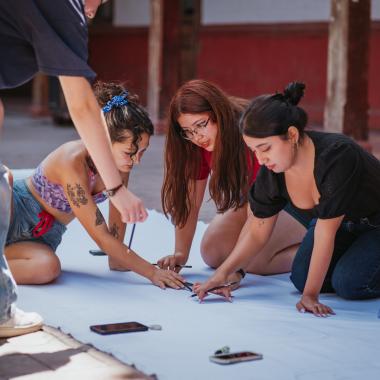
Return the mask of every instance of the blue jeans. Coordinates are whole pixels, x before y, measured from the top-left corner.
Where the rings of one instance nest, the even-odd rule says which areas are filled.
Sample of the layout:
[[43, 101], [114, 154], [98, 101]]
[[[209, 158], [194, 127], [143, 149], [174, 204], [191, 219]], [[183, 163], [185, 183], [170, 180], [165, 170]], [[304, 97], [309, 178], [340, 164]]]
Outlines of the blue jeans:
[[[339, 296], [346, 299], [367, 299], [380, 297], [380, 214], [370, 218], [362, 218], [357, 221], [344, 221], [337, 231], [332, 259], [325, 279], [322, 287], [321, 292], [334, 292]], [[286, 210], [307, 228], [307, 232], [296, 254], [293, 264], [290, 279], [299, 291], [303, 292], [307, 277], [314, 243], [314, 232], [317, 219], [311, 219], [308, 224], [300, 218], [296, 210]]]
[[4, 248], [9, 226], [11, 191], [9, 184], [6, 177], [6, 171], [3, 165], [0, 162], [0, 323], [1, 323], [7, 320], [11, 317], [11, 312], [12, 304], [17, 300], [16, 286], [6, 261], [4, 254]]
[[41, 206], [30, 192], [26, 185], [25, 180], [19, 179], [14, 182], [13, 187], [13, 219], [9, 227], [6, 243], [7, 245], [23, 241], [30, 241], [39, 242], [47, 245], [55, 252], [62, 239], [62, 236], [66, 230], [66, 226], [55, 220], [48, 232], [39, 237], [33, 237], [33, 230], [39, 221], [38, 214], [43, 210]]

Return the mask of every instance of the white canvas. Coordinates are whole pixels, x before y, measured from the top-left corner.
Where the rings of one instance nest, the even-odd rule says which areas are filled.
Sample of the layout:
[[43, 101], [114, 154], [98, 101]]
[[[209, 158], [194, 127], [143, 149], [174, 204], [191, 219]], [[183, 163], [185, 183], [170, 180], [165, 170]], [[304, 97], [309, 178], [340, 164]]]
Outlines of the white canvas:
[[[289, 280], [289, 275], [267, 276], [247, 275], [240, 289], [235, 292], [233, 303], [225, 302], [221, 297], [213, 296], [202, 305], [185, 290], [162, 290], [152, 285], [144, 278], [130, 272], [110, 272], [105, 257], [93, 257], [87, 250], [97, 248], [78, 222], [74, 221], [68, 228], [58, 252], [62, 265], [62, 275], [52, 284], [41, 286], [20, 286], [18, 303], [23, 309], [37, 311], [45, 318], [46, 324], [60, 328], [82, 342], [89, 343], [129, 364], [134, 364], [147, 374], [156, 373], [159, 379], [222, 379], [335, 380], [380, 379], [379, 345], [380, 339], [380, 321], [377, 317], [380, 300], [358, 301], [345, 301], [333, 295], [322, 295], [320, 300], [333, 308], [338, 315], [327, 318], [318, 318], [311, 315], [298, 313], [294, 307], [300, 296]], [[169, 221], [156, 211], [150, 211], [148, 220], [136, 227], [132, 248], [141, 255], [152, 262], [173, 251], [174, 231]], [[137, 321], [147, 325], [160, 324], [163, 330], [103, 336], [90, 332], [89, 326], [95, 324], [121, 322]], [[230, 346], [232, 351], [252, 350], [263, 354], [263, 360], [224, 366], [209, 362], [208, 356], [224, 345]], [[191, 282], [204, 279], [213, 272], [203, 262], [199, 253], [200, 239], [206, 228], [205, 223], [199, 222], [189, 261], [194, 268], [183, 270], [182, 274]], [[100, 208], [106, 216], [107, 205], [103, 204]], [[128, 226], [126, 243], [132, 227]]]

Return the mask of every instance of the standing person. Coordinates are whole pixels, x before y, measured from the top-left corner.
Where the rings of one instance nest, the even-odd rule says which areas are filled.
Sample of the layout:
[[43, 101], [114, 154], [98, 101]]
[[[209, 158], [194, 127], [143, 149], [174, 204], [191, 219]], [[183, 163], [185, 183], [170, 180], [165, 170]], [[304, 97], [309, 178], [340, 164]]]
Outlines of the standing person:
[[[109, 228], [96, 204], [107, 200], [105, 186], [94, 165], [82, 141], [78, 140], [63, 144], [45, 158], [29, 178], [15, 181], [13, 188], [12, 217], [6, 243], [5, 254], [14, 278], [18, 284], [42, 284], [50, 282], [60, 275], [60, 261], [55, 252], [69, 223], [76, 217], [99, 247], [108, 254], [110, 269], [123, 270], [129, 269], [147, 278], [154, 284], [163, 288], [167, 286], [178, 288], [182, 287], [182, 277], [175, 272], [159, 269], [140, 257], [123, 243], [125, 234], [126, 224], [122, 222], [120, 214], [110, 201], [109, 208]], [[95, 86], [95, 92], [103, 112], [111, 140], [112, 153], [125, 187], [128, 187], [129, 176], [135, 164], [139, 164], [149, 145], [150, 138], [153, 133], [153, 125], [148, 115], [139, 103], [137, 96], [128, 92], [121, 84], [97, 82]]]
[[[122, 220], [126, 222], [145, 221], [147, 213], [141, 200], [122, 186], [122, 180], [112, 156], [109, 137], [102, 120], [99, 106], [93, 93], [89, 81], [96, 76], [87, 64], [87, 27], [84, 6], [81, 0], [58, 0], [54, 1], [42, 0], [0, 0], [0, 89], [16, 87], [28, 81], [39, 71], [59, 78], [71, 117], [93, 160], [104, 182], [106, 188], [110, 191], [117, 189], [111, 199], [116, 208], [120, 211]], [[4, 238], [7, 234], [9, 218], [5, 217], [2, 222], [0, 236], [0, 255], [1, 259], [0, 276], [0, 337], [18, 335], [41, 328], [41, 318], [35, 314], [24, 314], [14, 306], [17, 297], [15, 288], [3, 256]], [[5, 170], [1, 164], [0, 175], [1, 202], [6, 202], [9, 198], [9, 186], [6, 181]], [[101, 0], [87, 0], [86, 14], [93, 17]], [[4, 203], [1, 206], [6, 216], [10, 206]], [[0, 127], [3, 123], [3, 112], [1, 112]]]
[[15, 284], [4, 256], [3, 251], [7, 233], [10, 215], [10, 190], [8, 172], [4, 166], [0, 164], [0, 245], [0, 320], [0, 338], [10, 337], [20, 335], [39, 330], [42, 326], [43, 320], [37, 313], [30, 312], [26, 313], [16, 307], [15, 302], [17, 297]]
[[[291, 273], [291, 281], [302, 294], [296, 308], [301, 312], [311, 312], [318, 316], [326, 316], [334, 313], [332, 309], [319, 301], [319, 292], [334, 292], [345, 299], [368, 299], [380, 296], [380, 188], [380, 162], [348, 137], [338, 134], [304, 130], [307, 123], [307, 113], [297, 105], [304, 93], [304, 83], [290, 83], [282, 94], [266, 95], [254, 99], [242, 116], [240, 125], [245, 141], [263, 166], [250, 192], [250, 205], [254, 216], [242, 240], [247, 248], [234, 251], [207, 282], [194, 286], [201, 301], [205, 297], [208, 288], [225, 283], [229, 274], [258, 254], [271, 235], [280, 212], [289, 201], [303, 220], [308, 220], [307, 230], [294, 260]], [[229, 288], [221, 292], [229, 298]]]
[[[177, 91], [170, 104], [168, 120], [169, 125], [165, 148], [165, 172], [162, 193], [162, 203], [165, 214], [170, 216], [175, 228], [175, 245], [174, 254], [165, 257], [158, 261], [160, 267], [174, 269], [177, 264], [185, 264], [188, 258], [197, 223], [199, 211], [204, 197], [208, 178], [210, 177], [209, 188], [211, 197], [216, 205], [218, 213], [207, 228], [201, 244], [201, 254], [205, 262], [213, 268], [219, 267], [226, 259], [239, 241], [239, 237], [251, 220], [248, 212], [247, 195], [249, 187], [254, 182], [259, 166], [257, 161], [246, 146], [238, 127], [238, 121], [248, 102], [244, 100], [227, 96], [220, 88], [204, 80], [193, 80], [186, 83]], [[258, 274], [270, 274], [288, 272], [304, 229], [298, 222], [284, 212], [280, 216], [281, 221], [275, 231], [271, 240], [254, 259], [229, 277], [229, 281], [240, 281], [246, 271]], [[293, 234], [289, 234], [289, 230], [293, 230]]]

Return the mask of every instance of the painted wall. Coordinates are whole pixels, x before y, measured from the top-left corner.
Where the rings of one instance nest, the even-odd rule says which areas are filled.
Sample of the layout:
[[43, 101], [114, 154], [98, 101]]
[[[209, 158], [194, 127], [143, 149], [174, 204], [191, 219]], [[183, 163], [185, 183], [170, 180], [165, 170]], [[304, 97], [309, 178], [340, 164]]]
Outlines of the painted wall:
[[[307, 91], [302, 103], [309, 114], [311, 124], [321, 125], [323, 121], [323, 112], [326, 95], [326, 82], [328, 27], [327, 20], [323, 22], [300, 22], [311, 12], [316, 20], [323, 19], [328, 14], [329, 0], [287, 0], [288, 7], [284, 6], [285, 1], [273, 0], [234, 0], [242, 8], [234, 13], [229, 0], [203, 0], [203, 18], [204, 24], [201, 28], [197, 77], [213, 81], [232, 94], [249, 98], [260, 94], [282, 89], [289, 81], [302, 80], [307, 84]], [[95, 31], [90, 36], [90, 62], [101, 78], [108, 80], [127, 80], [130, 87], [138, 93], [145, 104], [146, 100], [148, 47], [148, 31], [146, 26], [128, 26]], [[370, 51], [369, 94], [371, 128], [380, 129], [380, 77], [377, 72], [380, 65], [380, 22], [373, 22]], [[114, 23], [123, 25], [128, 21], [138, 23], [148, 23], [149, 0], [118, 0], [114, 5], [119, 14], [114, 16]], [[252, 13], [266, 22], [240, 24], [244, 16], [254, 5], [263, 10]], [[373, 16], [380, 19], [380, 0], [373, 0], [372, 7]], [[275, 8], [276, 23], [267, 23], [274, 20], [269, 18], [271, 7]], [[227, 21], [228, 15], [234, 19], [235, 23], [230, 25]], [[297, 4], [298, 13], [292, 11]], [[309, 7], [300, 7], [304, 3]], [[128, 9], [129, 17], [124, 13]], [[223, 25], [217, 23], [224, 21]]]
[[235, 1], [225, 0], [202, 0], [202, 20], [205, 25], [225, 24], [258, 23], [278, 23], [301, 22], [310, 22], [327, 21], [330, 13], [330, 0], [239, 0]]
[[123, 81], [133, 90], [140, 95], [140, 99], [145, 103], [146, 99], [147, 75], [148, 49], [148, 32], [147, 28], [117, 28], [109, 29], [107, 28], [90, 33], [89, 44], [89, 61], [90, 65], [96, 72], [100, 80], [117, 81]]
[[149, 26], [150, 20], [150, 0], [114, 0], [113, 7], [114, 20], [113, 21], [114, 26]]
[[[252, 23], [267, 23], [328, 22], [330, 13], [330, 0], [202, 0], [202, 17], [201, 21], [203, 25], [217, 25], [221, 24], [226, 25]], [[150, 22], [150, 17], [149, 6], [150, 0], [114, 0], [114, 26], [148, 26]], [[380, 0], [372, 0], [372, 20], [380, 20]]]
[[[307, 85], [307, 93], [302, 102], [309, 114], [311, 123], [321, 125], [323, 121], [323, 111], [326, 95], [326, 71], [328, 30], [327, 24], [315, 24], [268, 26], [261, 27], [252, 25], [243, 26], [205, 27], [201, 30], [198, 65], [198, 77], [213, 81], [232, 94], [247, 97], [282, 89], [288, 82], [296, 79], [305, 81]], [[114, 80], [128, 80], [129, 86], [139, 93], [143, 102], [146, 102], [148, 32], [146, 28], [125, 28], [106, 33], [93, 34], [90, 39], [90, 62], [101, 79]], [[380, 24], [376, 23], [373, 28], [371, 37], [369, 83], [370, 127], [380, 129], [380, 78], [378, 68], [380, 64]]]
[[325, 24], [305, 27], [300, 26], [296, 28], [285, 26], [272, 29], [254, 26], [222, 28], [208, 28], [202, 32], [199, 60], [199, 76], [221, 84], [226, 91], [239, 96], [250, 98], [263, 93], [269, 93], [282, 89], [288, 82], [296, 80], [304, 81], [307, 86], [307, 96], [303, 99], [302, 103], [308, 111], [312, 123], [321, 124], [323, 117], [323, 110], [326, 91], [327, 33], [327, 28]]

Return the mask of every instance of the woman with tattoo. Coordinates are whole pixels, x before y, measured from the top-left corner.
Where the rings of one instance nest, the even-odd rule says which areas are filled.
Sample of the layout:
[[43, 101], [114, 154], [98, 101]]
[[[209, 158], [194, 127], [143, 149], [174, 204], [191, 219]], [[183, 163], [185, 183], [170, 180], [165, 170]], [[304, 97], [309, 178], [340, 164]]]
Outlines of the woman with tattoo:
[[153, 126], [145, 110], [139, 105], [137, 96], [129, 94], [121, 85], [110, 83], [109, 84], [98, 82], [94, 87], [109, 132], [113, 156], [124, 183], [111, 191], [105, 191], [105, 186], [82, 141], [73, 141], [62, 145], [46, 157], [31, 176], [25, 180], [17, 180], [13, 185], [13, 195], [12, 218], [6, 244], [5, 254], [14, 277], [18, 284], [42, 284], [50, 282], [59, 276], [61, 270], [59, 259], [55, 253], [68, 224], [76, 217], [100, 248], [108, 254], [110, 269], [129, 269], [149, 279], [154, 284], [163, 288], [167, 286], [178, 288], [182, 287], [181, 276], [174, 272], [156, 268], [123, 244], [126, 227], [113, 203], [109, 201], [109, 229], [96, 204], [114, 196], [122, 186], [127, 187], [129, 176], [134, 164], [138, 164], [149, 145], [149, 140], [153, 132]]
[[[241, 240], [243, 245], [234, 251], [207, 282], [195, 285], [195, 290], [201, 300], [205, 297], [208, 289], [225, 283], [229, 275], [257, 255], [270, 237], [280, 212], [287, 203], [291, 202], [296, 212], [294, 216], [303, 221], [307, 230], [293, 262], [291, 280], [302, 295], [296, 309], [301, 312], [310, 312], [317, 316], [326, 316], [334, 313], [332, 309], [319, 301], [319, 293], [324, 292], [334, 292], [345, 299], [366, 299], [380, 297], [380, 162], [348, 137], [340, 134], [304, 130], [307, 123], [307, 115], [303, 109], [297, 106], [304, 92], [304, 84], [295, 82], [290, 84], [282, 94], [264, 95], [254, 99], [242, 116], [240, 124], [245, 142], [263, 165], [250, 192], [250, 204], [253, 216]], [[226, 297], [230, 296], [229, 288], [221, 290]]]
[[[205, 262], [213, 268], [219, 267], [238, 243], [240, 234], [250, 220], [248, 209], [247, 195], [249, 187], [254, 181], [259, 165], [256, 159], [246, 146], [238, 127], [238, 121], [248, 101], [227, 96], [223, 91], [216, 86], [204, 80], [193, 80], [184, 84], [177, 92], [171, 101], [168, 120], [169, 125], [165, 149], [165, 176], [162, 191], [163, 211], [170, 216], [175, 226], [175, 246], [174, 253], [158, 261], [161, 268], [175, 269], [176, 265], [186, 263], [194, 235], [199, 212], [205, 193], [208, 177], [210, 195], [216, 205], [218, 213], [207, 228], [201, 243], [201, 254]], [[271, 240], [251, 262], [230, 276], [229, 280], [239, 282], [245, 274], [245, 270], [252, 273], [267, 275], [289, 271], [298, 245], [304, 233], [303, 226], [283, 211], [280, 216], [280, 222], [275, 230]], [[292, 235], [287, 232], [292, 229]]]

